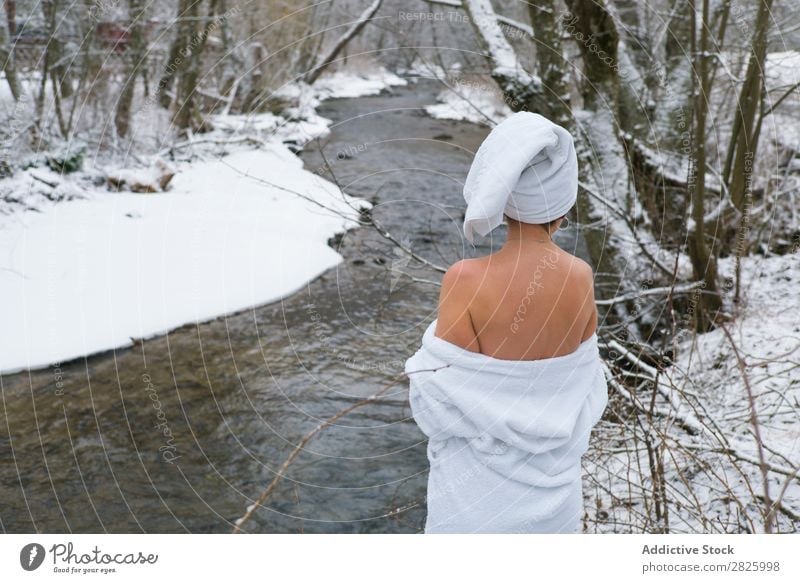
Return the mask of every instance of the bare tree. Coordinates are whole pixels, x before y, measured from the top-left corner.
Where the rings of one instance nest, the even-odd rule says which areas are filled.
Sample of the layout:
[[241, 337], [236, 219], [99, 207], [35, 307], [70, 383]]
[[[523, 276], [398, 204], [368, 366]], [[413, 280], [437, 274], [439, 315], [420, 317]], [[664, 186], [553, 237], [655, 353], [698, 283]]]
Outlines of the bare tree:
[[19, 100], [22, 92], [20, 84], [17, 75], [13, 47], [13, 42], [16, 31], [16, 0], [6, 0], [4, 4], [6, 16], [7, 30], [5, 24], [0, 25], [0, 68], [4, 73], [14, 100]]
[[615, 21], [606, 6], [606, 0], [589, 1], [581, 0], [565, 0], [572, 15], [572, 25], [583, 41], [578, 43], [584, 65], [583, 70], [584, 79], [583, 95], [589, 109], [596, 107], [598, 96], [611, 97], [614, 104], [618, 103], [619, 80], [616, 70], [609, 63], [618, 63], [619, 59], [618, 53], [619, 37]]
[[126, 55], [128, 62], [128, 67], [124, 80], [124, 84], [119, 97], [115, 114], [115, 125], [119, 136], [127, 136], [130, 122], [131, 107], [135, 91], [136, 80], [143, 71], [143, 62], [146, 50], [146, 45], [144, 36], [145, 6], [142, 0], [128, 0], [129, 34], [129, 41]]
[[163, 108], [169, 108], [173, 102], [173, 88], [178, 72], [185, 68], [187, 60], [193, 55], [190, 46], [197, 31], [199, 10], [203, 0], [179, 0], [176, 17], [176, 31], [168, 53], [168, 58], [158, 85], [159, 95], [159, 102]]
[[177, 128], [181, 130], [190, 129], [200, 129], [203, 124], [198, 118], [199, 114], [196, 107], [196, 93], [201, 70], [202, 56], [212, 24], [217, 16], [217, 10], [218, 0], [209, 0], [208, 17], [205, 25], [201, 27], [201, 19], [199, 18], [201, 2], [192, 2], [187, 17], [193, 19], [187, 24], [193, 32], [184, 46], [184, 52], [186, 56], [185, 65], [180, 69], [178, 87], [176, 93], [176, 110], [174, 121]]
[[706, 121], [711, 90], [711, 80], [709, 68], [710, 0], [703, 0], [699, 45], [697, 41], [696, 0], [691, 0], [692, 8], [692, 31], [691, 35], [693, 91], [694, 145], [693, 158], [690, 162], [690, 178], [688, 186], [691, 190], [693, 229], [688, 242], [688, 249], [695, 278], [704, 282], [705, 292], [699, 294], [697, 310], [695, 308], [695, 322], [698, 331], [705, 332], [713, 327], [716, 314], [723, 306], [717, 283], [718, 278], [716, 257], [707, 244], [705, 226], [706, 162]]
[[741, 87], [722, 179], [727, 183], [731, 201], [736, 209], [741, 213], [738, 231], [736, 252], [735, 301], [739, 300], [741, 284], [740, 267], [750, 210], [752, 171], [756, 156], [760, 129], [760, 120], [756, 123], [756, 117], [762, 104], [763, 95], [764, 71], [767, 49], [767, 35], [770, 23], [772, 0], [760, 0], [746, 75]]
[[486, 50], [486, 56], [491, 65], [491, 76], [507, 97], [506, 101], [513, 110], [543, 111], [543, 104], [548, 102], [542, 87], [542, 80], [536, 75], [526, 71], [514, 49], [506, 39], [490, 0], [463, 0], [462, 5], [467, 12], [471, 23]]
[[762, 94], [763, 74], [767, 49], [767, 34], [769, 29], [772, 0], [760, 0], [757, 14], [754, 33], [750, 49], [750, 56], [746, 73], [739, 95], [738, 104], [723, 174], [723, 178], [729, 186], [729, 192], [734, 206], [742, 212], [744, 209], [745, 195], [750, 174], [746, 167], [755, 157], [757, 146], [757, 126], [755, 122]]
[[692, 14], [692, 5], [684, 0], [673, 0], [668, 17], [665, 39], [664, 40], [664, 51], [665, 65], [669, 71], [686, 62], [687, 57], [686, 48], [691, 36]]
[[304, 80], [311, 85], [319, 76], [337, 57], [341, 51], [363, 28], [374, 16], [382, 4], [382, 0], [374, 0], [347, 29], [345, 33], [337, 40], [321, 59], [319, 63], [307, 71], [304, 76]]
[[[43, 0], [41, 6], [48, 33], [48, 40], [42, 62], [42, 68], [38, 93], [36, 99], [36, 127], [38, 132], [42, 132], [45, 100], [48, 81], [53, 80], [53, 94], [55, 99], [58, 91], [56, 86], [57, 76], [57, 64], [60, 60], [62, 45], [57, 36], [57, 26], [58, 0]], [[65, 130], [63, 118], [59, 114], [59, 120], [62, 134]], [[56, 98], [55, 103], [61, 105]]]
[[570, 108], [570, 90], [567, 78], [567, 64], [564, 58], [561, 40], [561, 29], [557, 18], [554, 0], [533, 0], [528, 5], [530, 18], [536, 46], [537, 64], [543, 87], [549, 93], [549, 99], [543, 100], [544, 114], [566, 128], [571, 128], [573, 124]]

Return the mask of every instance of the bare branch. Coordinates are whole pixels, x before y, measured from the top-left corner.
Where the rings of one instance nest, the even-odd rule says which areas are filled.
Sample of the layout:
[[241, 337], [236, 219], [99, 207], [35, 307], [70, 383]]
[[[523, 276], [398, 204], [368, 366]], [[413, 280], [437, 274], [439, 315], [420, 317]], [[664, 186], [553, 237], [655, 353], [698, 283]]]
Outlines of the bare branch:
[[374, 0], [372, 4], [353, 22], [347, 30], [334, 44], [318, 64], [307, 71], [303, 78], [306, 83], [312, 84], [319, 76], [336, 58], [338, 54], [361, 30], [373, 17], [382, 4], [382, 0]]

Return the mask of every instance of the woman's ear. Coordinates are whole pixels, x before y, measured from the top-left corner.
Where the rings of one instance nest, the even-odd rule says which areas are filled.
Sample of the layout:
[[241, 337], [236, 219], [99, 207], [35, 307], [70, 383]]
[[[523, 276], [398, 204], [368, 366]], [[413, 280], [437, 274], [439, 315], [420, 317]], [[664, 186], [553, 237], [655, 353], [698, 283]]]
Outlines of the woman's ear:
[[566, 215], [563, 215], [563, 216], [556, 219], [549, 225], [549, 230], [550, 234], [551, 234], [558, 230], [560, 226], [566, 217]]

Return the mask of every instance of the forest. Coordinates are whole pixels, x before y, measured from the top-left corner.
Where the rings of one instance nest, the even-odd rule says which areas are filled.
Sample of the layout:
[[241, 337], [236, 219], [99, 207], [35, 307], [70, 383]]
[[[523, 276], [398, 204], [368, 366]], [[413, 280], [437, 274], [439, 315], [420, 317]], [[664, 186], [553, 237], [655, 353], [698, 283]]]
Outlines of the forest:
[[403, 365], [434, 312], [442, 274], [457, 259], [485, 254], [503, 242], [492, 236], [472, 247], [460, 235], [463, 184], [474, 152], [492, 127], [516, 111], [540, 112], [573, 133], [580, 163], [578, 203], [557, 242], [592, 265], [609, 404], [583, 460], [584, 533], [796, 532], [800, 526], [800, 198], [800, 4], [786, 0], [322, 0], [4, 0], [0, 27], [0, 387], [3, 393], [2, 460], [0, 526], [10, 532], [418, 532], [424, 515], [425, 441], [409, 417]]

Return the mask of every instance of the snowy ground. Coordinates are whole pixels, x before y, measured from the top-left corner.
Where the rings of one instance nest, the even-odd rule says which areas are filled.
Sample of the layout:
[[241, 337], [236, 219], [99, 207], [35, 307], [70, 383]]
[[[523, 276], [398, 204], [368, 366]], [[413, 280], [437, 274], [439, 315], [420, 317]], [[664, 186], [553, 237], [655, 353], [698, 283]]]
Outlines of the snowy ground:
[[[272, 114], [215, 118], [215, 132], [198, 138], [197, 146], [184, 146], [174, 168], [177, 172], [167, 192], [144, 194], [110, 191], [97, 183], [107, 169], [89, 168], [64, 176], [42, 167], [30, 168], [0, 182], [3, 203], [0, 207], [0, 291], [0, 373], [38, 367], [130, 344], [132, 340], [160, 334], [181, 325], [204, 320], [279, 299], [342, 260], [326, 241], [336, 233], [356, 225], [357, 208], [368, 203], [346, 196], [334, 185], [303, 169], [302, 163], [283, 142], [301, 145], [327, 132], [328, 121], [313, 111], [321, 99], [371, 93], [405, 82], [381, 69], [372, 74], [334, 73], [320, 78], [318, 87], [299, 86], [282, 89], [285, 94], [296, 98], [297, 107], [287, 113], [291, 121]], [[127, 171], [147, 174], [145, 168]]]
[[[667, 527], [670, 532], [763, 532], [764, 482], [759, 465], [759, 449], [750, 413], [746, 377], [754, 398], [758, 429], [768, 472], [769, 498], [779, 502], [776, 517], [779, 532], [796, 532], [800, 527], [800, 326], [796, 315], [800, 310], [800, 296], [795, 292], [800, 281], [800, 251], [789, 255], [745, 258], [742, 271], [744, 305], [734, 320], [726, 325], [743, 361], [744, 377], [732, 345], [722, 329], [678, 341], [676, 364], [664, 372], [650, 422], [644, 411], [650, 408], [650, 392], [641, 396], [640, 424], [604, 421], [595, 429], [594, 446], [584, 461], [584, 488], [591, 531], [610, 532], [651, 531]], [[720, 274], [733, 276], [733, 261], [725, 259], [720, 262]], [[663, 499], [669, 500], [656, 511], [658, 484], [663, 484]], [[658, 450], [662, 469], [650, 463]], [[621, 393], [612, 383], [609, 390], [619, 400]]]

